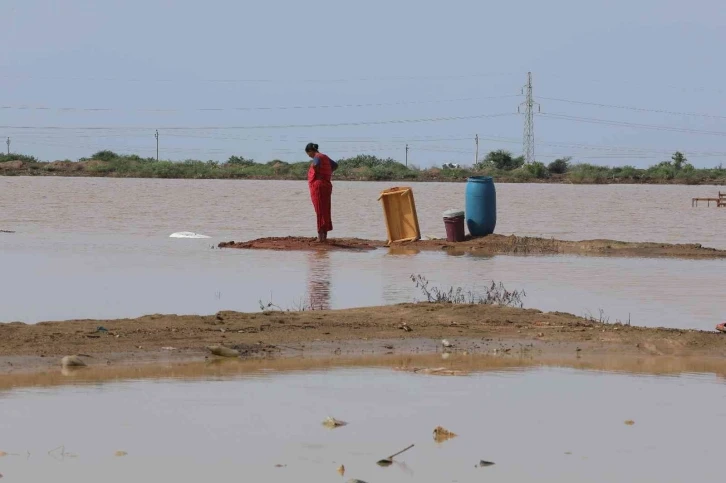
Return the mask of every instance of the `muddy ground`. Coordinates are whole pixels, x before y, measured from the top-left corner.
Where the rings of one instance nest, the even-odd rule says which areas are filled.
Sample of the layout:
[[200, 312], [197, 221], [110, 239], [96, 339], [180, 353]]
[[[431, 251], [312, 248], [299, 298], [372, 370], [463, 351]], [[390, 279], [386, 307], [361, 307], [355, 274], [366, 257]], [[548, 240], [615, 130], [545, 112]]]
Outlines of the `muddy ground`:
[[[442, 239], [390, 244], [391, 248], [414, 252], [420, 251], [443, 250], [452, 254], [494, 255], [498, 254], [517, 255], [553, 255], [557, 254], [631, 257], [659, 257], [701, 259], [726, 258], [726, 250], [703, 247], [699, 244], [671, 244], [643, 242], [626, 242], [607, 240], [568, 241], [533, 237], [507, 236], [494, 234], [483, 238], [469, 238], [463, 242], [453, 243]], [[282, 250], [291, 251], [296, 250], [319, 250], [364, 251], [387, 247], [387, 242], [381, 241], [350, 238], [329, 239], [327, 243], [319, 243], [314, 238], [292, 237], [265, 238], [242, 242], [229, 241], [220, 243], [219, 248]]]
[[436, 305], [423, 303], [329, 311], [237, 313], [223, 312], [208, 316], [149, 315], [135, 319], [109, 320], [82, 320], [31, 324], [17, 323], [0, 323], [0, 374], [60, 369], [60, 358], [66, 355], [83, 354], [88, 366], [133, 365], [137, 363], [199, 361], [211, 357], [205, 346], [219, 344], [239, 349], [243, 359], [312, 356], [339, 357], [384, 354], [428, 354], [443, 351], [441, 339], [446, 339], [454, 346], [449, 350], [471, 354], [492, 354], [532, 358], [544, 357], [573, 358], [604, 356], [657, 356], [723, 358], [726, 354], [726, 335], [711, 331], [641, 328], [618, 324], [605, 324], [564, 313], [544, 313], [537, 310], [485, 305]]

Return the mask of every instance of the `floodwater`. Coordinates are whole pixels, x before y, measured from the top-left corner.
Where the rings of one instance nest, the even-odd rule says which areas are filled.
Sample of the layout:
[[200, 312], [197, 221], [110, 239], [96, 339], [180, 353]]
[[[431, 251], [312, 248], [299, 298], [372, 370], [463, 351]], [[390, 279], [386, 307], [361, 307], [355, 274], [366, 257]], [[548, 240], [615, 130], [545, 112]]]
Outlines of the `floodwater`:
[[[65, 236], [84, 234], [156, 238], [180, 231], [194, 231], [225, 240], [236, 240], [270, 236], [315, 235], [315, 222], [306, 182], [297, 181], [159, 180], [132, 179], [0, 177], [1, 229], [34, 234], [49, 241]], [[695, 243], [726, 249], [725, 210], [703, 207], [691, 208], [691, 197], [716, 197], [718, 186], [602, 185], [497, 184], [497, 233], [552, 237], [571, 240], [607, 238], [625, 241], [650, 241], [672, 243]], [[378, 194], [396, 183], [352, 182], [335, 182], [333, 198], [334, 235], [384, 240], [386, 231]], [[465, 183], [402, 183], [413, 187], [421, 229], [424, 235], [445, 236], [441, 213], [450, 208], [464, 209]]]
[[[212, 249], [219, 241], [251, 239], [264, 236], [305, 235], [313, 231], [314, 220], [305, 183], [274, 181], [162, 180], [0, 177], [0, 229], [15, 230], [15, 234], [0, 234], [0, 321], [25, 321], [131, 317], [152, 313], [209, 314], [221, 310], [259, 311], [261, 301], [292, 309], [308, 306], [339, 308], [415, 301], [423, 296], [408, 279], [411, 274], [425, 275], [434, 285], [480, 291], [493, 280], [503, 282], [507, 288], [526, 290], [525, 306], [599, 317], [640, 325], [711, 329], [726, 316], [721, 288], [726, 260], [685, 260], [577, 257], [451, 256], [443, 253], [381, 250], [369, 253], [254, 252]], [[608, 238], [635, 241], [689, 242], [726, 249], [726, 210], [690, 207], [691, 196], [708, 196], [716, 188], [699, 186], [632, 186], [498, 185], [498, 232], [548, 236], [566, 239]], [[385, 228], [377, 194], [391, 184], [342, 182], [335, 184], [335, 235], [385, 239]], [[413, 184], [423, 234], [444, 236], [440, 212], [463, 204], [464, 184]], [[190, 230], [213, 237], [205, 240], [171, 239], [169, 233]]]
[[[712, 373], [685, 373], [667, 376], [511, 365], [493, 362], [491, 367], [464, 377], [424, 376], [377, 367], [338, 367], [290, 372], [263, 368], [231, 376], [122, 380], [47, 387], [20, 387], [0, 392], [3, 416], [0, 420], [0, 450], [10, 454], [0, 458], [0, 471], [9, 482], [51, 481], [81, 483], [85, 482], [174, 481], [344, 482], [353, 477], [371, 483], [402, 482], [608, 482], [723, 482], [723, 432], [726, 425], [724, 379]], [[443, 443], [434, 442], [431, 431], [440, 424], [459, 436]], [[385, 469], [375, 462], [412, 444], [416, 445]], [[331, 431], [320, 424], [329, 415], [350, 423]], [[480, 460], [494, 462], [494, 466], [476, 467]], [[344, 464], [345, 477], [335, 470]]]

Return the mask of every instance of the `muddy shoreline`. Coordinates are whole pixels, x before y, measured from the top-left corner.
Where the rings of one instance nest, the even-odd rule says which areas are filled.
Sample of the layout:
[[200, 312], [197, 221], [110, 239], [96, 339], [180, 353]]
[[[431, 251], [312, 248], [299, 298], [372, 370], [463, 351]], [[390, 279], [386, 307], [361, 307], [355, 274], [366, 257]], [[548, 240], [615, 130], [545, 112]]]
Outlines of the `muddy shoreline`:
[[433, 354], [443, 351], [441, 340], [447, 338], [454, 346], [448, 350], [457, 353], [507, 356], [533, 359], [565, 359], [578, 360], [584, 357], [647, 357], [702, 358], [719, 361], [726, 357], [726, 335], [713, 331], [644, 328], [618, 324], [606, 324], [563, 313], [485, 305], [435, 305], [426, 303], [327, 311], [238, 313], [222, 312], [208, 316], [151, 315], [134, 319], [43, 322], [36, 324], [0, 323], [0, 374], [28, 373], [60, 370], [60, 359], [65, 355], [84, 354], [89, 368], [136, 366], [152, 363], [180, 363], [215, 359], [205, 347], [218, 344], [236, 348], [242, 353], [236, 360], [370, 356], [377, 355]]
[[288, 251], [367, 251], [384, 248], [412, 253], [419, 251], [444, 251], [453, 255], [468, 254], [483, 255], [564, 255], [673, 258], [694, 259], [726, 259], [726, 250], [704, 247], [699, 244], [672, 244], [648, 242], [626, 242], [611, 240], [593, 240], [571, 241], [533, 237], [508, 236], [496, 234], [481, 238], [470, 238], [462, 242], [450, 242], [440, 239], [388, 244], [384, 241], [370, 240], [354, 238], [330, 238], [327, 243], [318, 243], [314, 238], [288, 237], [264, 238], [241, 242], [232, 241], [219, 243], [218, 248], [251, 249]]

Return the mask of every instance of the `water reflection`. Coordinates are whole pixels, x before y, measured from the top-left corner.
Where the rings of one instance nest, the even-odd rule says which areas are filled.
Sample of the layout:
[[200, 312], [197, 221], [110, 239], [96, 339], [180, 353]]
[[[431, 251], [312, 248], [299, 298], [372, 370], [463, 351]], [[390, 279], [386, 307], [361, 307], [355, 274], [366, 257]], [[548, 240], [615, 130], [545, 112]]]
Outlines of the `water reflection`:
[[307, 252], [308, 274], [308, 292], [310, 308], [317, 310], [329, 310], [331, 307], [330, 298], [331, 300], [330, 287], [331, 283], [330, 256], [329, 252], [325, 251]]
[[387, 255], [398, 256], [407, 256], [416, 255], [420, 253], [419, 249], [411, 247], [389, 247]]

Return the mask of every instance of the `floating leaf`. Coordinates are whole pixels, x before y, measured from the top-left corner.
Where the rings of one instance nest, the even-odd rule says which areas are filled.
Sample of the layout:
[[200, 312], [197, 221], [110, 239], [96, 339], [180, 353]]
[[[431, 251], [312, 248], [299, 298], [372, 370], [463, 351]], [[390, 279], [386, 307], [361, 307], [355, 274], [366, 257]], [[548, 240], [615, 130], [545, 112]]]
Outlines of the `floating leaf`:
[[438, 425], [433, 432], [435, 442], [441, 443], [458, 436], [456, 434]]
[[330, 428], [335, 428], [347, 425], [349, 423], [339, 420], [338, 420], [332, 417], [327, 417], [323, 422], [322, 424], [327, 427]]

